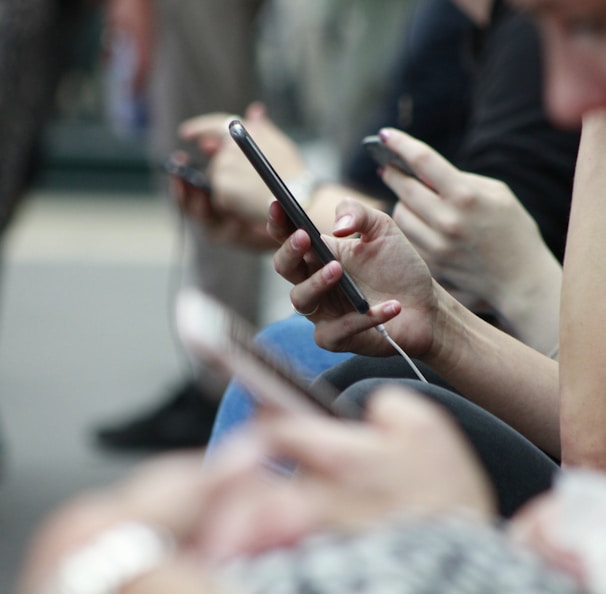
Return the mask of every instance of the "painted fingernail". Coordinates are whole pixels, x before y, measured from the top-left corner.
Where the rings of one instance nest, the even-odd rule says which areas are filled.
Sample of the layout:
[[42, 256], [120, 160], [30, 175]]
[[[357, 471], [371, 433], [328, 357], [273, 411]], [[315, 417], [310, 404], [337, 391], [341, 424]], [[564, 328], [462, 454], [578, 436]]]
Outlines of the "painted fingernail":
[[391, 134], [389, 130], [384, 128], [379, 131], [379, 136], [381, 139], [381, 140], [385, 142], [386, 141], [389, 139]]

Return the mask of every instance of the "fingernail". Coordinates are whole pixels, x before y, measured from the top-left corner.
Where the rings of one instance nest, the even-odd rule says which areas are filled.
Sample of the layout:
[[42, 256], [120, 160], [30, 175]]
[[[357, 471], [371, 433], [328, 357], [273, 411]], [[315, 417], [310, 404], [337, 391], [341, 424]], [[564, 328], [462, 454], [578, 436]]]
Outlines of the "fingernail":
[[395, 302], [390, 302], [385, 305], [383, 309], [384, 313], [391, 316], [396, 315], [398, 312], [398, 304], [394, 303]]
[[299, 250], [300, 246], [300, 243], [298, 239], [298, 234], [296, 233], [294, 233], [291, 237], [290, 239], [291, 245], [295, 250]]
[[385, 142], [386, 141], [389, 139], [391, 134], [389, 130], [384, 128], [379, 131], [379, 136], [381, 139], [381, 140]]
[[325, 266], [322, 270], [322, 277], [327, 281], [332, 281], [335, 277], [335, 262], [331, 262]]
[[352, 225], [353, 221], [353, 217], [347, 214], [343, 216], [336, 220], [333, 227], [333, 231], [338, 231], [342, 230], [347, 229]]

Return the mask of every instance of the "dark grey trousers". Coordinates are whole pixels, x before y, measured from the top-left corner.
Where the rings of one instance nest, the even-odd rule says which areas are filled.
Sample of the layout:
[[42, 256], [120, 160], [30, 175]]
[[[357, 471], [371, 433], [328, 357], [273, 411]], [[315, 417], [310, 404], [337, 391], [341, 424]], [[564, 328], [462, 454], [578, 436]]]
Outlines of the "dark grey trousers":
[[424, 383], [418, 380], [410, 367], [401, 357], [379, 358], [356, 356], [330, 369], [320, 377], [336, 386], [341, 393], [339, 401], [355, 401], [363, 409], [366, 402], [378, 388], [387, 383], [398, 383], [413, 389], [447, 409], [473, 446], [493, 484], [497, 495], [500, 514], [508, 518], [531, 498], [550, 488], [555, 474], [560, 470], [558, 464], [536, 446], [510, 426], [456, 392], [442, 379], [430, 369], [419, 362], [415, 362], [430, 383]]

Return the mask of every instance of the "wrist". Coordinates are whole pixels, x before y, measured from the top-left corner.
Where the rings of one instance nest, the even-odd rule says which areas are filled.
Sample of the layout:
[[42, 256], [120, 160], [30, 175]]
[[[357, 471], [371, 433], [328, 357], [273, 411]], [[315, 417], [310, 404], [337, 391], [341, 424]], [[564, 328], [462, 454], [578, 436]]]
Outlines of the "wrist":
[[539, 254], [534, 265], [525, 266], [520, 276], [501, 291], [498, 297], [494, 299], [493, 305], [506, 322], [511, 334], [538, 351], [549, 356], [556, 355], [558, 348], [560, 300], [562, 277], [562, 267], [551, 253], [546, 250]]
[[433, 368], [444, 372], [456, 366], [461, 350], [458, 346], [463, 339], [462, 332], [465, 326], [461, 319], [461, 310], [468, 311], [450, 293], [434, 280], [434, 293], [436, 297], [436, 303], [431, 322], [431, 340], [425, 353], [419, 355], [420, 359]]
[[323, 183], [311, 170], [307, 169], [295, 175], [290, 176], [285, 180], [285, 184], [303, 209], [307, 210], [313, 201], [317, 191]]

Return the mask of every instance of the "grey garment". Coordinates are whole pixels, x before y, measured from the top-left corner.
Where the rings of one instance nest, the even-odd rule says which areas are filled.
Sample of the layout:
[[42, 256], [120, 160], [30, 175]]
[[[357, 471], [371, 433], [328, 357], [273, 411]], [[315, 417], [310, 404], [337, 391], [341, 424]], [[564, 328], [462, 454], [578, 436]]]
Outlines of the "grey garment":
[[[215, 111], [241, 114], [249, 103], [257, 98], [255, 60], [256, 17], [263, 0], [155, 0], [158, 22], [156, 60], [152, 81], [152, 150], [154, 159], [162, 160], [176, 148], [184, 148], [195, 153], [196, 146], [183, 146], [178, 138], [177, 129], [184, 119]], [[207, 236], [200, 227], [193, 230], [194, 248], [192, 268], [196, 284], [218, 298], [251, 322], [256, 323], [260, 307], [261, 259], [257, 252], [219, 245]]]
[[79, 26], [83, 3], [78, 0], [5, 0], [0, 3], [0, 233], [4, 231], [25, 191], [32, 174], [39, 136], [51, 112], [56, 86], [65, 63], [67, 52]]
[[585, 591], [569, 576], [547, 565], [530, 551], [514, 546], [498, 527], [483, 525], [462, 517], [440, 518], [424, 518], [392, 521], [355, 536], [325, 535], [308, 539], [298, 546], [231, 563], [225, 567], [225, 580], [234, 592], [245, 594], [498, 594], [580, 594]]

